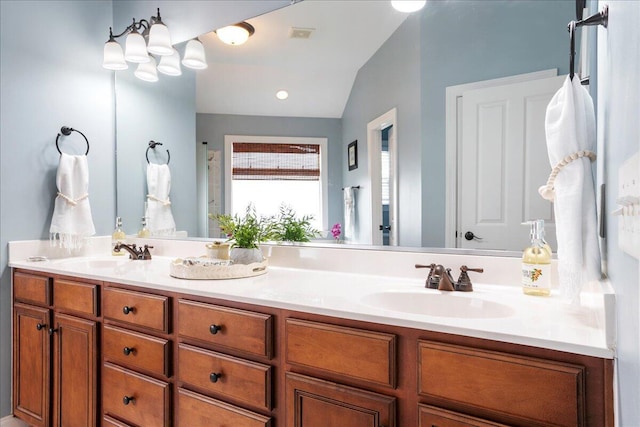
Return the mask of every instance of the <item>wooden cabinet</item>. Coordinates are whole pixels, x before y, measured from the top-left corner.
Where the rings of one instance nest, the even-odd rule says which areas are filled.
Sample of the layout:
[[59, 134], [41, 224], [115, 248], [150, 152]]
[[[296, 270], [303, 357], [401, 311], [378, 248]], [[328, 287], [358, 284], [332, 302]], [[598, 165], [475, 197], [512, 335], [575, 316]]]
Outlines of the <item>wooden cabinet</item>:
[[14, 275], [13, 396], [14, 414], [33, 426], [180, 427], [394, 427], [613, 427], [613, 364], [611, 360], [539, 348], [423, 330], [345, 319], [178, 293], [15, 270]]
[[368, 392], [363, 390], [288, 372], [286, 376], [286, 418], [288, 427], [392, 427], [396, 426], [395, 417], [395, 398], [376, 393]]
[[[47, 277], [17, 271], [14, 277], [14, 374], [13, 379], [14, 415], [35, 426], [95, 426], [97, 422], [97, 367], [98, 361], [97, 332], [98, 324], [94, 317], [97, 312], [97, 288], [95, 284], [65, 280], [51, 279]], [[80, 290], [72, 298], [70, 290]]]

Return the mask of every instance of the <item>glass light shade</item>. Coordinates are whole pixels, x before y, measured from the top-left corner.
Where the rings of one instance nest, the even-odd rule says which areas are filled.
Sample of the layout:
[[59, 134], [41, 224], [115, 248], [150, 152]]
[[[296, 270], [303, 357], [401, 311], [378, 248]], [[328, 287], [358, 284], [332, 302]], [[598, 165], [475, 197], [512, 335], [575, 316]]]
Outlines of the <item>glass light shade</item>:
[[128, 66], [124, 58], [124, 54], [122, 48], [118, 42], [114, 41], [109, 41], [104, 44], [103, 59], [103, 67], [110, 70], [124, 70], [128, 68]]
[[180, 64], [180, 59], [178, 51], [173, 48], [173, 55], [166, 55], [161, 57], [157, 70], [164, 74], [172, 76], [179, 76], [182, 74]]
[[147, 49], [150, 53], [162, 56], [167, 56], [172, 55], [173, 49], [168, 28], [163, 23], [156, 23], [151, 26]]
[[205, 54], [204, 47], [200, 41], [196, 39], [193, 39], [188, 42], [185, 49], [185, 53], [181, 63], [188, 68], [197, 69], [203, 69], [207, 68], [207, 66]]
[[417, 11], [423, 8], [426, 4], [426, 0], [392, 0], [391, 3], [394, 8], [395, 9], [401, 12], [409, 13]]
[[156, 67], [156, 62], [153, 57], [149, 57], [149, 62], [145, 63], [139, 63], [138, 67], [134, 73], [135, 76], [144, 81], [150, 82], [154, 82], [158, 81], [158, 77]]
[[215, 32], [219, 39], [223, 42], [230, 45], [239, 45], [245, 43], [248, 39], [250, 35], [248, 29], [235, 25], [224, 27], [217, 30]]
[[137, 63], [145, 63], [149, 62], [150, 58], [147, 52], [147, 48], [144, 39], [142, 35], [136, 32], [133, 32], [126, 36], [125, 54], [124, 57], [126, 61]]
[[280, 90], [276, 92], [276, 97], [281, 100], [284, 100], [288, 98], [289, 94], [286, 90]]

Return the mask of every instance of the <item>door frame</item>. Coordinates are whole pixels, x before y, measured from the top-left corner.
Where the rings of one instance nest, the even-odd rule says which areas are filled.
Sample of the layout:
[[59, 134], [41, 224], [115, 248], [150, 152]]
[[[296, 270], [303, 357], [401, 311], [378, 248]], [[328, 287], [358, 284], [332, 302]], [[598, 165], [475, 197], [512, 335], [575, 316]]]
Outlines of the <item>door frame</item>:
[[458, 197], [459, 163], [458, 147], [461, 127], [461, 117], [459, 117], [459, 103], [461, 102], [463, 93], [467, 91], [523, 82], [557, 76], [558, 68], [546, 70], [475, 82], [447, 87], [445, 105], [446, 110], [445, 127], [446, 134], [445, 143], [445, 187], [445, 248], [458, 248], [458, 241], [456, 237], [456, 232], [459, 221], [459, 216], [457, 210], [459, 203]]
[[392, 134], [389, 139], [390, 181], [390, 204], [389, 209], [390, 221], [389, 246], [397, 246], [399, 233], [397, 224], [398, 212], [397, 143], [398, 135], [397, 110], [395, 107], [380, 116], [370, 121], [367, 125], [367, 143], [369, 166], [370, 203], [371, 211], [371, 241], [373, 245], [382, 245], [382, 236], [378, 227], [382, 224], [381, 202], [382, 198], [380, 186], [373, 183], [381, 181], [380, 165], [381, 147], [381, 131], [392, 126]]

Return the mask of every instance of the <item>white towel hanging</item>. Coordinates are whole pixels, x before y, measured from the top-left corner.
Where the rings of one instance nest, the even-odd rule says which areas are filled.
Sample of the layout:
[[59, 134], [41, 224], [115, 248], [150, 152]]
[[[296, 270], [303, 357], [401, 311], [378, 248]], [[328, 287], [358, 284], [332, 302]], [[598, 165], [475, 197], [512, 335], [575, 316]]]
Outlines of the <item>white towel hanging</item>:
[[354, 238], [355, 230], [355, 192], [353, 187], [347, 187], [343, 189], [344, 209], [344, 234], [345, 240], [351, 240]]

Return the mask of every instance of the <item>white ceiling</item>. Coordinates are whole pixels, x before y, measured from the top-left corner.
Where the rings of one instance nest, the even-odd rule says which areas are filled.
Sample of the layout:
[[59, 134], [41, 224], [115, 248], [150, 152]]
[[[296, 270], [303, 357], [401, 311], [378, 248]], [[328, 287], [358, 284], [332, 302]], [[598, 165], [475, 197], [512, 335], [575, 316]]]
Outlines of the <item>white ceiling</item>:
[[[271, 116], [341, 118], [342, 114], [358, 71], [409, 15], [394, 10], [387, 0], [305, 0], [298, 3], [246, 21], [255, 27], [255, 33], [244, 45], [232, 46], [223, 44], [213, 32], [200, 37], [206, 48], [208, 68], [197, 72], [196, 112], [206, 113]], [[315, 29], [309, 39], [291, 39], [289, 34], [292, 27]], [[280, 88], [289, 91], [289, 98], [283, 102], [274, 96]]]

